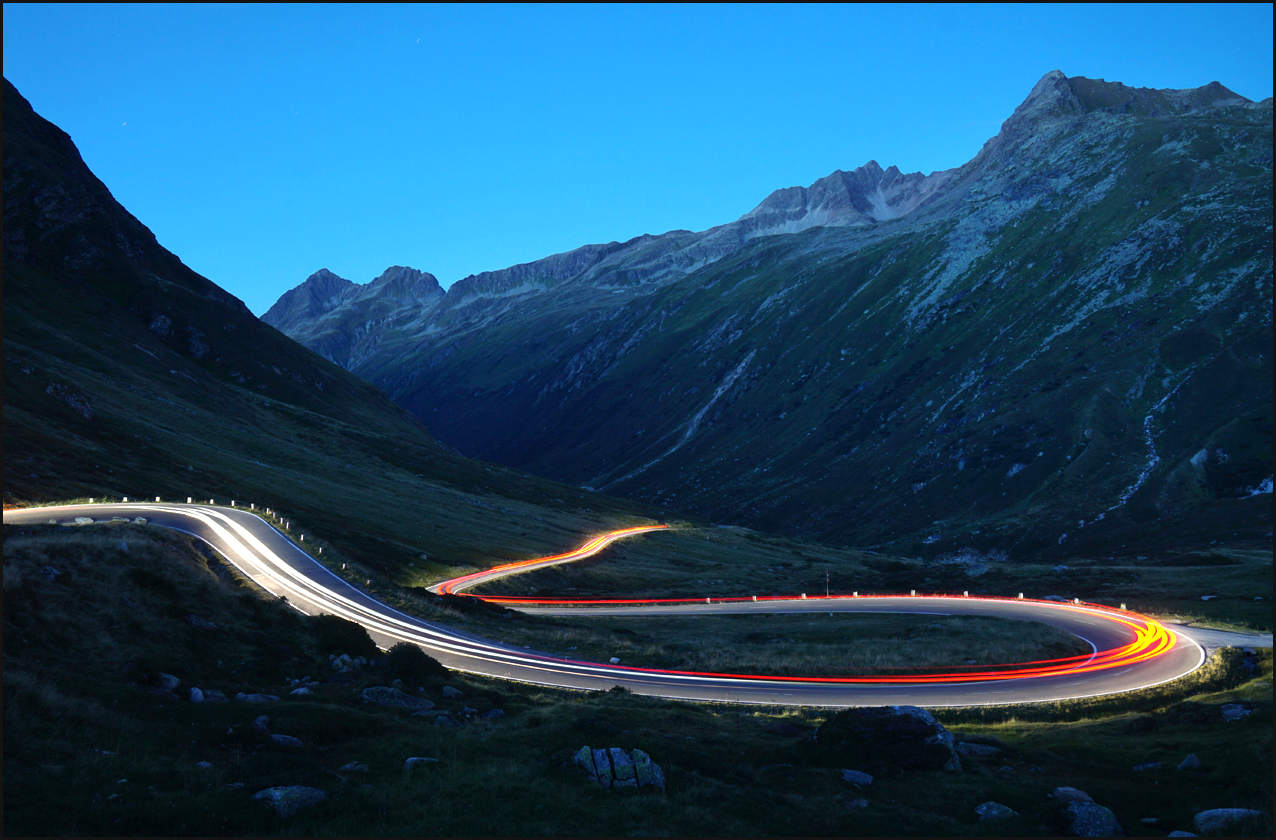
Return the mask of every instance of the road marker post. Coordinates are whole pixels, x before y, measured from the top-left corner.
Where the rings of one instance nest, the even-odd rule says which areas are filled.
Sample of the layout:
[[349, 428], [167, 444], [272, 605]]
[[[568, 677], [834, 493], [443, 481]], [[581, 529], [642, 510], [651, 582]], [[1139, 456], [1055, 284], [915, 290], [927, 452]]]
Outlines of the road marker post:
[[852, 597], [858, 597], [858, 591], [853, 591], [853, 593]]
[[969, 593], [968, 590], [964, 590], [966, 591], [963, 591], [963, 597], [969, 597]]
[[806, 593], [802, 593], [800, 598], [804, 600], [807, 599], [807, 595]]
[[304, 534], [300, 534], [302, 535], [299, 535], [299, 541], [304, 542]]
[[128, 497], [126, 496], [123, 497], [123, 502], [127, 503], [128, 501]]
[[1124, 611], [1125, 609], [1126, 611], [1126, 605], [1123, 601], [1120, 605], [1120, 609]]
[[1024, 600], [1024, 593], [1020, 592], [1019, 594], [1018, 592], [1018, 599], [1022, 600], [1023, 598]]
[[1080, 605], [1080, 599], [1078, 598], [1074, 598], [1074, 604]]
[[706, 598], [706, 604], [711, 604], [711, 600], [710, 598]]
[[754, 596], [750, 596], [752, 597], [752, 601], [756, 602], [757, 601], [757, 597], [755, 594]]
[[155, 498], [155, 502], [158, 503], [161, 501], [160, 497], [158, 496], [156, 497]]
[[89, 503], [91, 504], [95, 502], [95, 497], [90, 497], [89, 499]]
[[915, 597], [916, 595], [916, 590], [911, 588], [910, 592], [910, 596]]
[[187, 504], [191, 504], [192, 502], [192, 497], [188, 497], [187, 502]]
[[232, 499], [230, 503], [230, 505], [232, 508], [236, 506], [236, 501]]

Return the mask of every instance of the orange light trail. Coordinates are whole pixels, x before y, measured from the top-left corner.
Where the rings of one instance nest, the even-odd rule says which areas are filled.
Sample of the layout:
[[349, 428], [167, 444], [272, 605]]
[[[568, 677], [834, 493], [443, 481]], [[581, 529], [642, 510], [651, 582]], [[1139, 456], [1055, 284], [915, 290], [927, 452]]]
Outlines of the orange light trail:
[[[1091, 603], [1073, 604], [1034, 599], [938, 595], [918, 596], [892, 595], [854, 596], [831, 595], [804, 597], [805, 601], [862, 600], [867, 598], [948, 599], [961, 602], [988, 601], [1037, 604], [1053, 609], [1083, 613], [1122, 625], [1134, 634], [1132, 642], [1088, 655], [988, 666], [957, 666], [974, 670], [849, 677], [812, 677], [683, 671], [625, 666], [624, 671], [774, 682], [891, 684], [910, 683], [966, 683], [1080, 674], [1132, 666], [1164, 655], [1175, 647], [1176, 636], [1157, 621], [1137, 613]], [[713, 603], [722, 604], [800, 600], [790, 596], [768, 596], [701, 599], [569, 599], [504, 596], [483, 597], [464, 593], [463, 589], [513, 573], [594, 556], [616, 539], [669, 528], [664, 525], [631, 527], [596, 536], [574, 551], [502, 565], [443, 582], [431, 588], [437, 593], [477, 598], [495, 604], [534, 606], [650, 606]], [[550, 658], [554, 661], [598, 665], [577, 660]]]

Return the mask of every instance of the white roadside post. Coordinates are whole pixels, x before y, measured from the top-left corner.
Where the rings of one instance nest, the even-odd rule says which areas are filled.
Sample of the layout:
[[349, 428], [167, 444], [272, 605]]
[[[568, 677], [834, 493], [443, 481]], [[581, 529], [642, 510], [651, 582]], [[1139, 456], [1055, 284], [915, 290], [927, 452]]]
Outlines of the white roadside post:
[[757, 601], [757, 597], [755, 594], [754, 596], [750, 596], [752, 597], [752, 601], [756, 602]]
[[852, 597], [858, 597], [858, 591], [853, 591]]
[[807, 595], [806, 593], [802, 593], [800, 598], [804, 600], [807, 599]]
[[230, 503], [230, 505], [232, 508], [236, 506], [236, 501], [232, 499]]
[[95, 502], [95, 497], [90, 497], [89, 499], [89, 503], [91, 504]]
[[1120, 609], [1124, 611], [1125, 609], [1126, 611], [1126, 605], [1123, 601], [1120, 605]]
[[158, 503], [162, 500], [161, 499], [158, 495], [156, 498], [155, 496], [155, 502]]
[[128, 501], [128, 497], [126, 496], [123, 497], [123, 502], [127, 503]]
[[963, 597], [969, 597], [969, 593], [968, 590], [964, 590], [966, 591], [963, 591]]
[[192, 497], [189, 497], [188, 495], [187, 504], [191, 504], [193, 502]]
[[916, 590], [911, 588], [910, 592], [910, 596], [915, 597], [916, 595]]
[[1024, 593], [1020, 592], [1019, 594], [1018, 592], [1018, 599], [1022, 600], [1023, 598], [1024, 600]]

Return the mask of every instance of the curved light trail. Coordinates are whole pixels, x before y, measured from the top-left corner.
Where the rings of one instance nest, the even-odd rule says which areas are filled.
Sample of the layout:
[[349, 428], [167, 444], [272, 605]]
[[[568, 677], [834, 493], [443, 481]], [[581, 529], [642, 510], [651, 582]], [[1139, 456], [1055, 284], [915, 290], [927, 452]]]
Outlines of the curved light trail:
[[[383, 648], [404, 641], [421, 645], [448, 668], [550, 686], [598, 690], [620, 685], [637, 693], [693, 700], [820, 706], [912, 704], [926, 706], [1001, 704], [1069, 699], [1134, 690], [1169, 681], [1195, 670], [1204, 660], [1204, 650], [1191, 639], [1144, 616], [1099, 605], [1032, 600], [941, 596], [827, 596], [795, 598], [768, 596], [723, 599], [597, 600], [494, 597], [483, 599], [545, 614], [626, 614], [715, 614], [749, 612], [902, 612], [947, 615], [983, 615], [1048, 623], [1087, 640], [1095, 650], [1093, 654], [1043, 661], [872, 676], [793, 677], [676, 671], [580, 661], [485, 640], [402, 613], [332, 573], [266, 521], [246, 509], [202, 505], [123, 503], [5, 510], [4, 521], [11, 524], [50, 522], [69, 525], [87, 519], [98, 522], [137, 517], [191, 534], [208, 543], [256, 583], [307, 614], [330, 613], [362, 624]], [[431, 589], [441, 594], [464, 595], [464, 590], [495, 578], [592, 556], [615, 540], [662, 529], [667, 526], [640, 526], [596, 536], [574, 551], [505, 565], [438, 584]]]

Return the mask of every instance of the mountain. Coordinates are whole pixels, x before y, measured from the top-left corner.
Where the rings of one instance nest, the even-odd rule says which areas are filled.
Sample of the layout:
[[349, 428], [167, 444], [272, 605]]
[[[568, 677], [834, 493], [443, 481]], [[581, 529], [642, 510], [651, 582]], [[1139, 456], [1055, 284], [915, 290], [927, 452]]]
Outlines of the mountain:
[[934, 553], [969, 546], [1045, 554], [1140, 552], [1164, 542], [1271, 541], [1272, 101], [1252, 103], [1216, 83], [1186, 91], [1149, 90], [1053, 72], [1046, 75], [973, 159], [954, 171], [906, 175], [874, 163], [771, 195], [737, 221], [698, 233], [680, 231], [599, 245], [464, 279], [424, 305], [398, 307], [380, 320], [366, 295], [330, 310], [290, 333], [377, 385], [459, 451], [563, 480], [742, 524], [844, 542]]
[[[240, 500], [287, 511], [290, 520], [312, 534], [329, 534], [329, 556], [345, 557], [373, 579], [383, 574], [399, 581], [465, 564], [488, 565], [514, 556], [549, 553], [576, 542], [580, 533], [660, 515], [660, 511], [464, 458], [433, 439], [421, 423], [369, 384], [263, 323], [236, 298], [183, 264], [92, 175], [68, 135], [38, 115], [7, 79], [4, 90], [4, 497], [6, 505], [89, 497]], [[293, 302], [298, 319], [371, 293], [380, 307], [415, 306], [443, 293], [432, 276], [397, 267], [363, 288], [321, 271]]]

